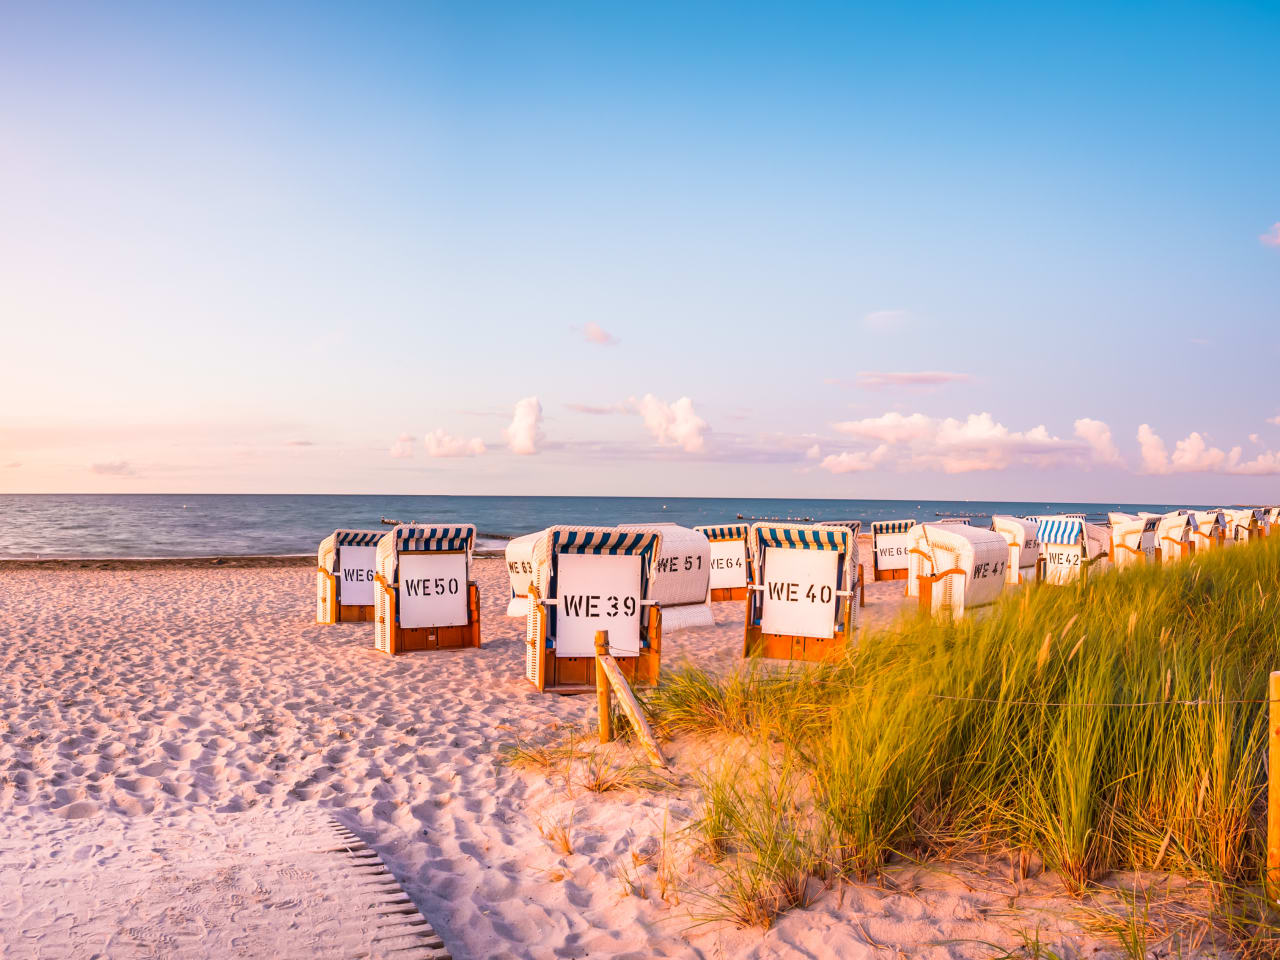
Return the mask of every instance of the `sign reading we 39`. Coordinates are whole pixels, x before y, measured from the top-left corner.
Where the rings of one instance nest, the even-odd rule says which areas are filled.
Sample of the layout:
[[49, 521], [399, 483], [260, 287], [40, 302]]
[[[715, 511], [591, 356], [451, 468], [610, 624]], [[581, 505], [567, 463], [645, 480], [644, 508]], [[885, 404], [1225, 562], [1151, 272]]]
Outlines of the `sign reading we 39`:
[[594, 636], [597, 631], [608, 630], [610, 654], [617, 656], [637, 656], [640, 650], [641, 560], [639, 556], [561, 554], [557, 560], [556, 653], [558, 657], [595, 656]]
[[464, 625], [468, 622], [466, 569], [466, 560], [463, 554], [440, 553], [436, 554], [402, 554], [399, 559], [399, 616], [401, 626], [405, 628], [438, 627]]
[[838, 553], [830, 550], [772, 548], [767, 552], [764, 573], [764, 593], [761, 628], [766, 633], [830, 639], [834, 631]]

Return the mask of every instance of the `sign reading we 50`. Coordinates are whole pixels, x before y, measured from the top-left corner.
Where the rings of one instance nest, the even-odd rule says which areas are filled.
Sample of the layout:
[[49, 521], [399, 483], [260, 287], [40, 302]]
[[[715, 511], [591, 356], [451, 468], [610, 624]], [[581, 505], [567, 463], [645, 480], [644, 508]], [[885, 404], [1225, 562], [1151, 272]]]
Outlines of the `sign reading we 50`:
[[440, 627], [465, 625], [468, 621], [466, 569], [466, 555], [459, 553], [439, 553], [435, 554], [402, 554], [399, 559], [399, 617], [401, 626], [405, 628]]
[[830, 550], [772, 548], [767, 551], [764, 573], [764, 591], [761, 630], [766, 633], [829, 639], [834, 633], [838, 553]]

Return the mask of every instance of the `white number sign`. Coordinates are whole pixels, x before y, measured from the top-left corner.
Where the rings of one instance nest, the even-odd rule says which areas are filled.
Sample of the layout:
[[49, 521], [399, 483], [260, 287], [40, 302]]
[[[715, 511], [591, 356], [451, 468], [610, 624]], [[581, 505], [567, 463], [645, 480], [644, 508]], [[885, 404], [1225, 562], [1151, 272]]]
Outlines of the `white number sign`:
[[747, 581], [746, 541], [742, 540], [727, 540], [710, 542], [710, 589], [728, 589], [746, 587]]
[[399, 559], [399, 614], [401, 626], [405, 628], [436, 627], [465, 625], [468, 620], [466, 570], [465, 554], [438, 553], [434, 554], [402, 554]]
[[880, 534], [875, 537], [876, 565], [878, 570], [889, 570], [908, 569], [908, 533], [895, 533], [893, 534]]
[[1056, 585], [1062, 585], [1072, 582], [1079, 577], [1083, 559], [1082, 548], [1077, 545], [1060, 545], [1054, 544], [1041, 547], [1046, 561], [1045, 574], [1045, 582]]
[[764, 595], [761, 628], [765, 633], [821, 638], [832, 638], [834, 631], [838, 553], [830, 550], [771, 548], [766, 555], [764, 578]]
[[562, 657], [595, 656], [594, 636], [597, 631], [608, 630], [610, 653], [616, 656], [637, 656], [640, 650], [641, 556], [561, 554], [558, 559], [556, 622], [556, 655]]
[[336, 570], [339, 583], [339, 593], [340, 603], [344, 605], [372, 605], [374, 601], [374, 583], [376, 547], [364, 547], [344, 546], [338, 548]]

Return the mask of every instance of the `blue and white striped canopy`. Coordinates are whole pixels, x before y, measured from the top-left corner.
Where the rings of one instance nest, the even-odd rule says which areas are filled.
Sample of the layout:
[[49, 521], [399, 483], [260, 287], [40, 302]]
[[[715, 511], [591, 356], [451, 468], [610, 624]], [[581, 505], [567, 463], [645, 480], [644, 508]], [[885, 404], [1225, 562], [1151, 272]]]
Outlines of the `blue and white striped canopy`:
[[847, 549], [850, 536], [853, 532], [847, 528], [830, 528], [785, 526], [777, 527], [764, 524], [755, 524], [753, 530], [757, 547], [780, 547], [798, 549], [810, 549], [843, 551]]
[[660, 531], [624, 531], [613, 529], [570, 527], [551, 527], [548, 532], [550, 553], [626, 555], [638, 554], [650, 558], [660, 538]]
[[430, 525], [404, 524], [396, 526], [393, 530], [395, 549], [399, 552], [419, 551], [436, 552], [465, 550], [470, 553], [474, 540], [475, 528], [472, 524], [449, 525]]
[[1083, 521], [1078, 519], [1055, 518], [1041, 520], [1038, 527], [1037, 538], [1042, 544], [1075, 545], [1081, 543], [1084, 525]]
[[378, 542], [387, 532], [386, 530], [337, 530], [333, 533], [335, 546], [375, 546]]
[[877, 521], [871, 522], [871, 531], [873, 535], [906, 533], [914, 526], [916, 521], [913, 519], [899, 520]]
[[711, 525], [695, 526], [694, 530], [703, 534], [711, 541], [746, 540], [750, 528], [748, 524], [742, 523], [740, 524]]

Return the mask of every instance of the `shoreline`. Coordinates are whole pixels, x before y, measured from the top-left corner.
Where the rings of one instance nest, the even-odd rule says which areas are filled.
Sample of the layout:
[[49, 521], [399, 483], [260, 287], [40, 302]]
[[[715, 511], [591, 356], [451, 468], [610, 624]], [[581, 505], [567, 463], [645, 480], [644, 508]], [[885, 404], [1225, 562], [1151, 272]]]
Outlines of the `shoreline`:
[[[60, 557], [0, 558], [0, 571], [40, 569], [93, 570], [244, 569], [308, 566], [316, 566], [316, 554], [262, 555], [223, 555], [196, 557]], [[499, 558], [505, 556], [501, 550], [475, 549], [472, 555], [477, 558]]]

